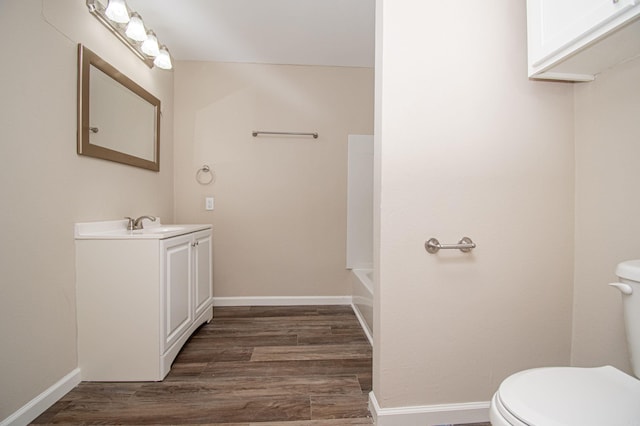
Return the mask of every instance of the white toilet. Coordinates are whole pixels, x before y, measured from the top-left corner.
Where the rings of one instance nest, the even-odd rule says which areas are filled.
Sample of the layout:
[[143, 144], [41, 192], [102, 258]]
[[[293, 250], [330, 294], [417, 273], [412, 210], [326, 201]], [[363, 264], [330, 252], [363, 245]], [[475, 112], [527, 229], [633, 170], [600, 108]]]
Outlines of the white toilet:
[[[640, 380], [610, 366], [592, 368], [555, 367], [526, 370], [512, 375], [503, 381], [491, 401], [490, 418], [492, 426], [640, 426]], [[622, 292], [625, 324], [632, 368], [635, 376], [640, 378], [640, 260], [621, 262], [615, 270], [620, 282], [611, 284]]]

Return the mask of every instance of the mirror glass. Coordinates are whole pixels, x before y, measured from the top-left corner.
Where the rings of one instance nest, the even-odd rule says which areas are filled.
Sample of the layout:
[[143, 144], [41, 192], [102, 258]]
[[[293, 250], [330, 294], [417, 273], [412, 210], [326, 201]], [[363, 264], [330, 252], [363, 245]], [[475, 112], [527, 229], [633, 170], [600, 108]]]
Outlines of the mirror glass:
[[79, 45], [78, 54], [79, 69], [78, 120], [78, 154], [109, 160], [157, 171], [159, 170], [159, 147], [160, 101], [141, 87], [118, 71], [84, 46]]

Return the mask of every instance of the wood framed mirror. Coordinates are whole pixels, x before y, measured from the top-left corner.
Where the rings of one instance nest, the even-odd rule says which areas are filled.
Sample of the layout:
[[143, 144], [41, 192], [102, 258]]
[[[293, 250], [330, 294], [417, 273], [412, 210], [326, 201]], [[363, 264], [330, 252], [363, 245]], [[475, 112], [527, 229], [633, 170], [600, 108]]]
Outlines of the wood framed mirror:
[[159, 172], [160, 136], [160, 100], [155, 97], [83, 45], [78, 44], [78, 107], [77, 150], [78, 154], [122, 163]]

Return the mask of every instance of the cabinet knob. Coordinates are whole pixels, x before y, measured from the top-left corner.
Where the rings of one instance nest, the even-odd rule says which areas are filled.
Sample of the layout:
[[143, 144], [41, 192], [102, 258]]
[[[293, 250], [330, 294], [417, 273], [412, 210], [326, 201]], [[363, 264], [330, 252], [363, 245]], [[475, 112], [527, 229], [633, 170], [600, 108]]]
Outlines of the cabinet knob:
[[195, 242], [194, 242], [190, 245], [193, 247], [195, 247], [199, 245], [199, 242], [197, 241]]

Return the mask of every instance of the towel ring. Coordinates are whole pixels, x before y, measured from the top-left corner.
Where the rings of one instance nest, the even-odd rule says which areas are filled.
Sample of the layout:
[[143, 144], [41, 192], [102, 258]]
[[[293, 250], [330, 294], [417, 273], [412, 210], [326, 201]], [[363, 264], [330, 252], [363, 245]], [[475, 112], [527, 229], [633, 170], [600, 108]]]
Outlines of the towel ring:
[[215, 175], [209, 166], [205, 164], [196, 172], [196, 181], [202, 185], [207, 185], [213, 183], [215, 180]]

